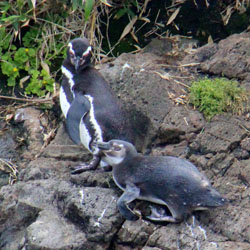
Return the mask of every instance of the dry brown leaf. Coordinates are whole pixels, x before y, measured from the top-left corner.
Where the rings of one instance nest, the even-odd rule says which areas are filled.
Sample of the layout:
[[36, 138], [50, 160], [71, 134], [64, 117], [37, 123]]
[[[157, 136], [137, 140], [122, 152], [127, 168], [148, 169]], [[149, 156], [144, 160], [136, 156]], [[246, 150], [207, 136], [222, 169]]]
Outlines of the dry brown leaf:
[[132, 30], [131, 33], [132, 38], [138, 43], [139, 43], [139, 41], [137, 37], [134, 32], [134, 30]]
[[139, 17], [135, 16], [133, 18], [127, 25], [123, 31], [121, 36], [119, 40], [120, 42], [129, 32], [130, 34], [130, 32], [138, 18]]
[[50, 70], [48, 64], [46, 64], [46, 63], [42, 61], [41, 64], [42, 68], [50, 75]]
[[14, 117], [14, 114], [12, 112], [11, 114], [7, 114], [5, 118], [5, 121], [8, 122]]
[[27, 76], [23, 77], [21, 80], [20, 78], [19, 85], [22, 89], [24, 87], [23, 84], [25, 82], [30, 78], [30, 76]]
[[113, 7], [112, 6], [111, 4], [106, 1], [108, 0], [101, 0], [101, 2], [109, 7]]
[[228, 6], [226, 10], [226, 14], [224, 15], [222, 15], [222, 20], [224, 25], [226, 26], [228, 23], [232, 14], [234, 11], [234, 7], [232, 6]]
[[181, 8], [182, 7], [180, 7], [176, 9], [170, 17], [167, 23], [167, 25], [171, 24], [177, 16]]
[[211, 34], [208, 38], [208, 42], [209, 44], [213, 43], [213, 40]]
[[138, 19], [141, 20], [145, 22], [150, 23], [151, 22], [150, 19], [149, 19], [145, 17], [142, 17]]
[[24, 27], [29, 25], [30, 19], [26, 21], [21, 27]]

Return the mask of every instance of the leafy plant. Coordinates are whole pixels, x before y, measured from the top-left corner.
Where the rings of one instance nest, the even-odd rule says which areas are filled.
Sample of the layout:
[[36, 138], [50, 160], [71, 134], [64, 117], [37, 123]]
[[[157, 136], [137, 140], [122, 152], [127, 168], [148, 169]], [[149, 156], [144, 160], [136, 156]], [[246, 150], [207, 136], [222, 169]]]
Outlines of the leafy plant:
[[231, 112], [239, 114], [243, 112], [245, 108], [244, 104], [247, 100], [247, 94], [245, 89], [238, 87], [238, 82], [234, 81], [223, 78], [209, 79], [206, 78], [192, 83], [190, 90], [189, 101], [191, 103], [203, 113], [209, 121], [214, 115], [223, 113], [224, 112]]
[[[0, 64], [3, 75], [7, 76], [7, 86], [14, 87], [18, 84], [21, 89], [26, 84], [25, 91], [26, 94], [34, 94], [38, 96], [44, 96], [48, 92], [53, 92], [54, 80], [50, 77], [49, 69], [44, 61], [42, 65], [40, 61], [38, 64], [37, 49], [32, 48], [28, 47], [21, 47], [17, 49], [16, 45], [11, 45], [8, 50], [4, 50], [0, 51], [1, 59]], [[0, 28], [0, 37], [7, 37], [3, 28]], [[4, 44], [9, 41], [10, 38], [6, 38], [3, 43], [0, 40], [0, 46], [3, 45], [3, 49], [6, 48]], [[28, 41], [25, 42], [28, 44]]]

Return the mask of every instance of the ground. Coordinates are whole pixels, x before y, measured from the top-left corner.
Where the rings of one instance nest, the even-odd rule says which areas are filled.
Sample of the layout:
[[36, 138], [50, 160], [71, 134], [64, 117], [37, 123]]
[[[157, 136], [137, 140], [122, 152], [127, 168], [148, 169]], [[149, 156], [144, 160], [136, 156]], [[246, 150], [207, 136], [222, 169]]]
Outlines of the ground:
[[[16, 116], [0, 121], [0, 159], [8, 159], [18, 167], [19, 175], [14, 185], [8, 185], [9, 167], [4, 163], [0, 162], [0, 249], [7, 250], [26, 249], [30, 250], [103, 249], [127, 250], [131, 249], [156, 250], [179, 249], [183, 250], [198, 249], [210, 250], [217, 249], [234, 249], [241, 250], [250, 249], [249, 189], [250, 169], [250, 161], [249, 116], [247, 112], [241, 115], [224, 114], [215, 117], [210, 121], [206, 121], [201, 113], [186, 103], [190, 82], [203, 76], [223, 76], [237, 79], [249, 92], [250, 72], [250, 32], [231, 36], [217, 44], [210, 44], [194, 50], [192, 41], [184, 46], [180, 38], [160, 40], [156, 42], [157, 46], [151, 45], [138, 54], [123, 54], [114, 61], [99, 66], [101, 72], [120, 99], [133, 122], [133, 126], [137, 133], [136, 147], [145, 154], [160, 155], [172, 155], [190, 160], [210, 179], [214, 187], [230, 201], [227, 206], [213, 210], [197, 212], [180, 224], [162, 223], [153, 223], [142, 218], [134, 222], [126, 221], [118, 212], [116, 202], [122, 192], [116, 186], [110, 173], [99, 170], [84, 173], [74, 176], [70, 175], [70, 167], [89, 160], [91, 156], [82, 147], [74, 145], [66, 134], [62, 120], [57, 118], [55, 123], [51, 124], [52, 117], [35, 107], [31, 106], [16, 110]], [[135, 202], [136, 209], [144, 213], [148, 205], [146, 202]]]

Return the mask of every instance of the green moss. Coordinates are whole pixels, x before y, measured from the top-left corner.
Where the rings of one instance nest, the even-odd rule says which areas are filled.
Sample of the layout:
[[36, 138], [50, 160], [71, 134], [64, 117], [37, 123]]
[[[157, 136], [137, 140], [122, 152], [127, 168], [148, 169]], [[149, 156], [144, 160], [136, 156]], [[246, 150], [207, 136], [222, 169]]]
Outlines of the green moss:
[[224, 112], [230, 112], [240, 114], [244, 111], [246, 105], [243, 104], [247, 101], [247, 94], [245, 89], [238, 86], [237, 81], [227, 80], [229, 79], [222, 78], [210, 79], [206, 78], [192, 83], [190, 90], [189, 101], [192, 104], [202, 112], [206, 118], [206, 119], [210, 120], [214, 115], [223, 113]]

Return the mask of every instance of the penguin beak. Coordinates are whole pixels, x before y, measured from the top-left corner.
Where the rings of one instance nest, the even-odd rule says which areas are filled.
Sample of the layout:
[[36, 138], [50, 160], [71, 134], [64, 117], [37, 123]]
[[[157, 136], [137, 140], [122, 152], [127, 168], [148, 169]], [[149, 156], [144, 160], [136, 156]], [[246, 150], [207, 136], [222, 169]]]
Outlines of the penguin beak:
[[75, 56], [74, 62], [75, 70], [77, 71], [80, 65], [80, 58], [78, 55], [76, 58]]
[[107, 151], [105, 150], [110, 150], [111, 148], [110, 144], [108, 142], [104, 143], [106, 142], [97, 142], [97, 147], [102, 150]]

